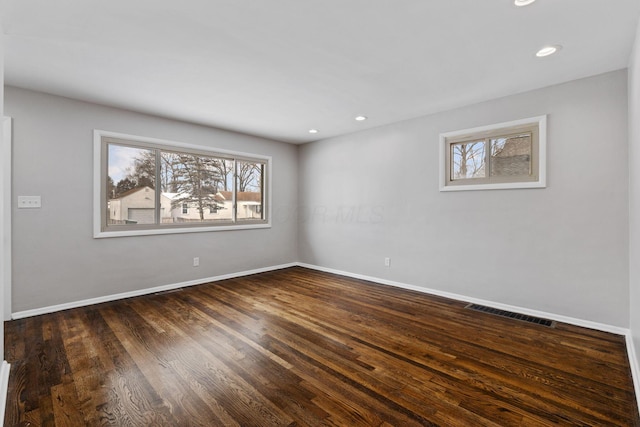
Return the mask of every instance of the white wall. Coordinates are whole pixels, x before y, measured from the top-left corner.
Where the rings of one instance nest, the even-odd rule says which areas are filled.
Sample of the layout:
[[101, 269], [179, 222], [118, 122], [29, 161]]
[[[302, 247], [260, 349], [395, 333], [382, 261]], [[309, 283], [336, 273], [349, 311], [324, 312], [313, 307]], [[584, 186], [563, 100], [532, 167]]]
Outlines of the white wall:
[[[5, 225], [5, 215], [9, 212], [10, 207], [5, 205], [4, 201], [5, 197], [5, 188], [4, 167], [2, 162], [0, 162], [0, 300], [0, 339], [0, 354], [4, 361], [4, 325], [5, 315], [4, 308], [5, 304], [4, 297], [5, 290], [4, 275], [5, 269], [7, 268], [4, 264], [6, 250], [10, 248], [10, 242], [6, 242], [4, 229]], [[4, 116], [4, 32], [0, 24], [0, 121]], [[4, 140], [2, 131], [0, 128], [0, 155], [5, 152], [5, 145], [10, 142]], [[5, 396], [0, 396], [1, 399]]]
[[[629, 154], [630, 186], [629, 196], [630, 212], [630, 243], [629, 248], [630, 270], [630, 327], [634, 340], [636, 357], [640, 357], [640, 26], [639, 24], [635, 43], [631, 55], [629, 69]], [[637, 360], [637, 366], [640, 366], [640, 360]]]
[[[295, 146], [279, 142], [82, 102], [7, 86], [5, 90], [5, 113], [13, 117], [14, 145], [13, 190], [14, 200], [20, 195], [41, 195], [42, 209], [13, 209], [13, 312], [39, 308], [86, 299], [293, 262], [297, 259], [297, 223], [294, 214], [297, 203], [297, 150]], [[95, 128], [105, 130], [270, 156], [273, 160], [273, 228], [265, 229], [96, 239], [92, 239], [92, 156], [93, 132]], [[200, 267], [192, 268], [192, 259], [200, 256]]]
[[[299, 228], [299, 249], [301, 262], [571, 317], [628, 328], [629, 312], [627, 122], [627, 76], [624, 70], [547, 88], [302, 146], [299, 153], [299, 201], [303, 213]], [[478, 191], [444, 193], [438, 192], [438, 133], [536, 116], [548, 113], [548, 187], [544, 189]], [[391, 257], [391, 268], [383, 267], [383, 257]]]

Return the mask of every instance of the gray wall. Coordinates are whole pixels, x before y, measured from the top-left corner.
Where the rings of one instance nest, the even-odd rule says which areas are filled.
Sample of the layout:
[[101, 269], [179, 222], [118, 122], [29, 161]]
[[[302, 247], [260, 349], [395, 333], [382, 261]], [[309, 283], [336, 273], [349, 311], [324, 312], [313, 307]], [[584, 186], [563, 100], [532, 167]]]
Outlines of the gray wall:
[[[14, 136], [13, 199], [20, 195], [42, 195], [42, 208], [37, 210], [13, 209], [13, 312], [43, 307], [113, 294], [293, 262], [297, 260], [297, 222], [293, 213], [297, 205], [297, 147], [288, 144], [77, 101], [11, 87], [5, 89], [5, 113], [13, 118]], [[271, 156], [273, 160], [273, 227], [269, 229], [231, 231], [98, 239], [92, 239], [92, 216], [93, 128]], [[200, 267], [192, 268], [192, 258], [200, 256]]]
[[[640, 121], [639, 117], [640, 113], [640, 25], [639, 25], [635, 43], [631, 54], [629, 70], [629, 151], [630, 189], [629, 193], [630, 213], [630, 243], [629, 247], [630, 271], [630, 326], [632, 335], [634, 339], [636, 357], [640, 357]], [[636, 361], [640, 367], [640, 360]]]
[[[302, 262], [542, 311], [622, 327], [629, 327], [629, 311], [627, 123], [627, 76], [624, 70], [547, 88], [302, 146], [299, 153], [299, 202], [303, 213], [299, 228], [299, 257]], [[544, 189], [478, 191], [444, 193], [438, 192], [438, 133], [548, 114], [548, 187]], [[391, 257], [391, 268], [383, 267], [383, 257]]]

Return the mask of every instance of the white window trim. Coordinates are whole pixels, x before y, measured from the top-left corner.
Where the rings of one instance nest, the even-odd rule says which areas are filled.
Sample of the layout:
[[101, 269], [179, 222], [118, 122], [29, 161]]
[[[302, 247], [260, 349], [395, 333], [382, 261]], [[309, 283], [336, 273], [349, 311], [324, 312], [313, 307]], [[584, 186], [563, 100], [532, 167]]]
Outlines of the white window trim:
[[[93, 238], [102, 238], [170, 234], [174, 234], [239, 230], [272, 228], [272, 181], [271, 177], [272, 169], [272, 158], [267, 156], [221, 149], [173, 141], [114, 132], [94, 129], [93, 200]], [[101, 197], [102, 193], [101, 176], [101, 145], [102, 137], [107, 137], [163, 145], [169, 147], [200, 151], [264, 161], [267, 166], [266, 177], [266, 222], [257, 224], [212, 225], [199, 227], [169, 228], [160, 228], [136, 230], [102, 231], [101, 226]]]
[[[503, 189], [546, 188], [546, 157], [547, 129], [547, 115], [543, 115], [534, 117], [484, 126], [449, 132], [440, 133], [440, 151], [439, 160], [440, 164], [439, 185], [441, 192], [456, 191], [490, 190]], [[454, 185], [446, 185], [448, 168], [446, 163], [447, 139], [449, 139], [465, 135], [490, 131], [529, 124], [537, 124], [539, 129], [538, 152], [538, 180], [534, 181], [484, 184]]]
[[[2, 139], [0, 142], [0, 183], [0, 292], [4, 296], [3, 317], [0, 321], [6, 321], [11, 320], [12, 310], [12, 254], [11, 250], [12, 232], [11, 226], [12, 222], [11, 210], [12, 202], [12, 118], [6, 116], [2, 118]], [[0, 392], [0, 398], [5, 397]]]

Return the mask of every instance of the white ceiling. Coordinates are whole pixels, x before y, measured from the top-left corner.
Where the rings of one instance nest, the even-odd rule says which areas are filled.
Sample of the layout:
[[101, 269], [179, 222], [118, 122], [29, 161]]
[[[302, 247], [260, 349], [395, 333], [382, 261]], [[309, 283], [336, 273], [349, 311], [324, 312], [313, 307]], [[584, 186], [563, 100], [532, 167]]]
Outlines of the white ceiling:
[[[538, 0], [530, 6], [518, 8], [509, 0], [59, 0], [5, 0], [1, 18], [5, 37], [5, 80], [7, 84], [295, 143], [301, 143], [360, 130], [626, 67], [640, 11], [639, 0]], [[545, 44], [561, 44], [564, 48], [556, 56], [540, 59], [533, 54]], [[370, 118], [364, 122], [355, 122], [354, 117], [362, 113]], [[316, 136], [307, 132], [311, 127], [321, 130]]]

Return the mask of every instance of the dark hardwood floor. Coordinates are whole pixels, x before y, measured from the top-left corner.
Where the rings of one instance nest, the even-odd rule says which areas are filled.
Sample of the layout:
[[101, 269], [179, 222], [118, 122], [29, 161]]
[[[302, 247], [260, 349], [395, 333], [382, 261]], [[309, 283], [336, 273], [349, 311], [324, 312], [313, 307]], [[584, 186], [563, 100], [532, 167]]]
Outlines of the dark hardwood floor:
[[12, 364], [5, 426], [398, 426], [542, 426], [573, 425], [640, 426], [623, 337], [564, 324], [549, 328], [464, 309], [464, 303], [299, 268], [294, 268], [192, 287], [176, 292], [141, 297], [9, 322], [6, 326], [6, 359]]

